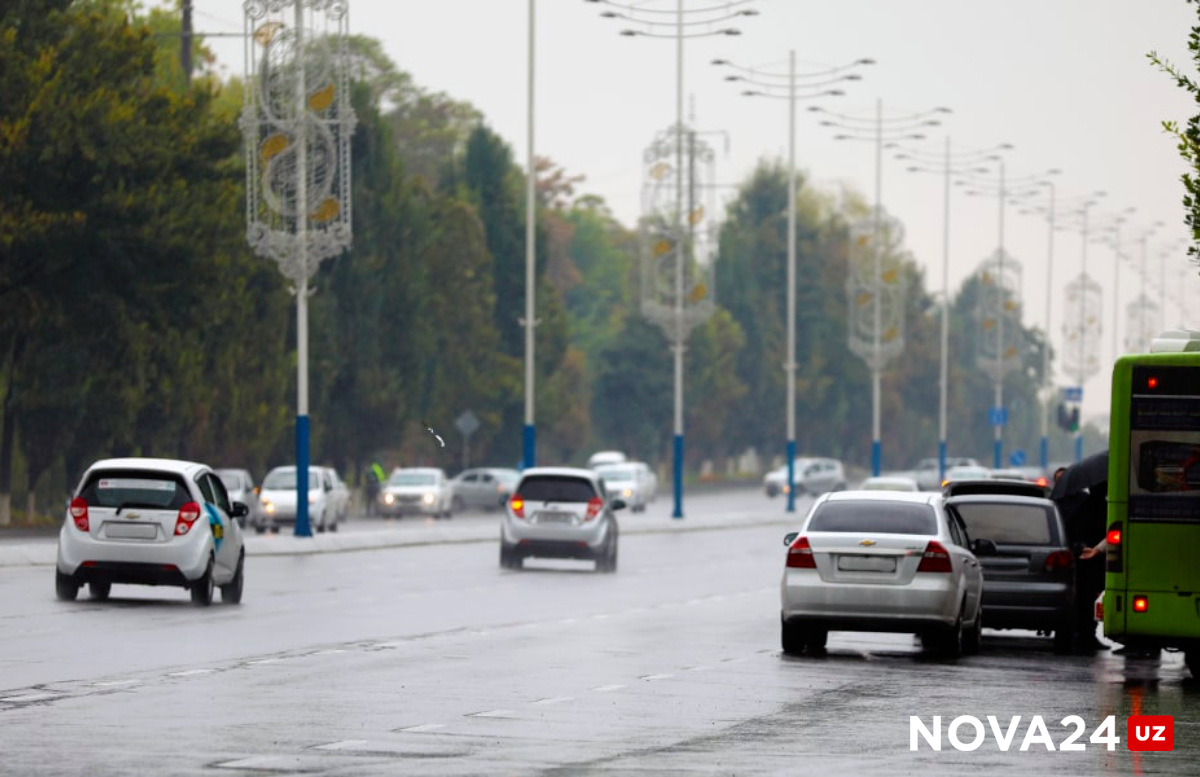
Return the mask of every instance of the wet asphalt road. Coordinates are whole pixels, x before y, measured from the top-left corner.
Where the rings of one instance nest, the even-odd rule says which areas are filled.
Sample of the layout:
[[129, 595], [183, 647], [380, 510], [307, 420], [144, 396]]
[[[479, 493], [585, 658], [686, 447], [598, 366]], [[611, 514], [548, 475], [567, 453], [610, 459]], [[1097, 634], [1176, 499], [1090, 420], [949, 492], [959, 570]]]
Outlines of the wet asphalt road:
[[[597, 576], [585, 562], [531, 562], [525, 571], [500, 571], [494, 542], [248, 559], [246, 600], [238, 607], [193, 608], [182, 590], [117, 586], [109, 603], [54, 601], [49, 567], [0, 568], [0, 775], [235, 774], [405, 775], [584, 774], [959, 775], [970, 769], [987, 774], [1196, 774], [1200, 740], [1200, 688], [1173, 653], [1156, 662], [1110, 656], [1054, 656], [1047, 641], [1028, 633], [986, 632], [983, 653], [952, 662], [925, 654], [909, 635], [832, 634], [825, 658], [786, 658], [778, 650], [778, 586], [783, 556], [781, 525], [671, 534], [622, 535], [620, 572]], [[1011, 716], [1021, 715], [1013, 745], [1001, 753], [990, 734], [975, 752], [909, 748], [912, 714], [932, 728], [933, 717], [996, 716], [1006, 728]], [[1175, 716], [1175, 751], [1138, 754], [1126, 750], [1125, 717], [1137, 713]], [[1033, 715], [1041, 715], [1056, 748], [1019, 749]], [[1070, 714], [1085, 720], [1084, 752], [1057, 751], [1074, 729], [1060, 724]], [[720, 511], [747, 499], [746, 493], [693, 499], [691, 510]], [[1117, 750], [1087, 740], [1106, 715], [1116, 715]], [[468, 521], [495, 521], [495, 516], [463, 516]], [[773, 513], [781, 506], [755, 495]]]

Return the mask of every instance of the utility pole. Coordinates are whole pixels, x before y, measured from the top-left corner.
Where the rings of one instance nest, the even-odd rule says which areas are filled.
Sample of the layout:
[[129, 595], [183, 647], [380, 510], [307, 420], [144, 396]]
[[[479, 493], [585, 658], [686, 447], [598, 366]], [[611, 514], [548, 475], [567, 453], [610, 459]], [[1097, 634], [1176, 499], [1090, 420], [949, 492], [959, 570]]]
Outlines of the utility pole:
[[192, 23], [192, 10], [193, 0], [182, 0], [181, 39], [181, 63], [185, 78], [185, 84], [190, 86], [192, 73], [192, 59], [191, 55], [193, 30]]

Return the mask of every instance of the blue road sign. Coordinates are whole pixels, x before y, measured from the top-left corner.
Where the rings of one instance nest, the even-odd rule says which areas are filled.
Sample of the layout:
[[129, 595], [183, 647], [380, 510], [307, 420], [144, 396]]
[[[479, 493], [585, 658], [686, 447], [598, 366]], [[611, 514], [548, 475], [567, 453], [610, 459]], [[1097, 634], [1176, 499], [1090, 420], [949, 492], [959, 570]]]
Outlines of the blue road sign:
[[1063, 391], [1065, 401], [1072, 402], [1082, 402], [1083, 387], [1066, 387]]
[[1007, 419], [1007, 409], [1003, 407], [993, 407], [989, 409], [989, 424], [993, 426], [1005, 426]]
[[1009, 459], [1012, 466], [1017, 467], [1024, 466], [1026, 459], [1026, 455], [1024, 451], [1020, 449], [1015, 449], [1010, 455]]

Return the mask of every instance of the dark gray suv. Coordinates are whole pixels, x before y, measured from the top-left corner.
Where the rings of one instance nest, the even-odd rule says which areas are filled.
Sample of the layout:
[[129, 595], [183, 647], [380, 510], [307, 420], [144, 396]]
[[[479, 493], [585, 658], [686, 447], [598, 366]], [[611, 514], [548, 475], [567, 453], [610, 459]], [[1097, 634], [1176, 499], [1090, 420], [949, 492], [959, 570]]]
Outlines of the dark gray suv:
[[947, 508], [961, 517], [972, 538], [992, 540], [996, 553], [978, 555], [983, 571], [983, 626], [994, 629], [1026, 629], [1053, 634], [1055, 651], [1070, 652], [1074, 636], [1074, 554], [1069, 546], [1063, 521], [1054, 502], [1047, 498], [1000, 494], [973, 494], [951, 497], [945, 501]]

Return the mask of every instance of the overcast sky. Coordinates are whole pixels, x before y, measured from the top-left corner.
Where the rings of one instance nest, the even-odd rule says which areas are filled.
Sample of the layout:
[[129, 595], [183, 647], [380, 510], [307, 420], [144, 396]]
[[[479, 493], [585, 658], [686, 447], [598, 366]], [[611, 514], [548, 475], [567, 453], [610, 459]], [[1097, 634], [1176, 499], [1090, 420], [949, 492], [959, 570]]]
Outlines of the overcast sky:
[[[1005, 167], [1010, 181], [1060, 168], [1056, 181], [1060, 212], [1098, 190], [1107, 194], [1091, 212], [1092, 236], [1132, 207], [1120, 231], [1132, 262], [1119, 264], [1118, 338], [1123, 348], [1125, 308], [1141, 290], [1141, 236], [1159, 220], [1166, 223], [1147, 241], [1151, 296], [1157, 300], [1164, 265], [1170, 292], [1165, 323], [1199, 328], [1200, 282], [1179, 248], [1159, 259], [1185, 238], [1179, 178], [1185, 168], [1161, 120], [1186, 120], [1196, 109], [1187, 95], [1145, 58], [1153, 49], [1195, 75], [1186, 43], [1197, 10], [1183, 0], [905, 0], [757, 0], [758, 16], [736, 20], [742, 34], [687, 40], [682, 84], [696, 123], [718, 150], [718, 182], [740, 184], [761, 158], [787, 159], [787, 102], [745, 97], [710, 60], [720, 57], [744, 66], [786, 72], [789, 50], [795, 50], [800, 73], [866, 58], [877, 60], [860, 82], [845, 85], [847, 96], [816, 103], [842, 113], [871, 117], [880, 98], [887, 116], [945, 106], [953, 111], [922, 145], [939, 154], [947, 134], [956, 150], [1012, 144]], [[581, 191], [601, 195], [624, 224], [634, 225], [640, 209], [641, 153], [653, 136], [674, 123], [677, 76], [674, 40], [620, 36], [629, 23], [599, 17], [605, 6], [581, 0], [536, 0], [536, 153], [585, 178]], [[527, 126], [528, 0], [349, 0], [351, 32], [379, 38], [387, 54], [423, 86], [475, 104], [524, 164]], [[883, 207], [904, 222], [907, 246], [926, 270], [926, 287], [939, 291], [943, 282], [943, 184], [940, 176], [915, 174], [885, 152], [882, 174]], [[876, 169], [873, 143], [840, 141], [804, 107], [797, 112], [797, 164], [817, 186], [834, 192], [849, 186], [873, 202]], [[997, 247], [1000, 221], [996, 197], [968, 197], [960, 187], [950, 197], [950, 293]], [[1047, 221], [1006, 208], [1004, 246], [1024, 267], [1025, 324], [1046, 326]], [[1077, 228], [1055, 235], [1050, 328], [1052, 341], [1061, 344], [1065, 285], [1082, 270], [1082, 240]], [[1105, 290], [1101, 363], [1112, 363], [1114, 253], [1108, 246], [1088, 245], [1088, 272]], [[194, 0], [195, 28], [202, 32], [239, 32], [243, 23], [242, 0]], [[1102, 372], [1087, 382], [1084, 413], [1107, 414], [1108, 376]], [[231, 39], [209, 39], [230, 74], [245, 71], [241, 43]], [[647, 0], [642, 8], [672, 10], [676, 0]], [[684, 0], [685, 11], [718, 4], [718, 0]]]

